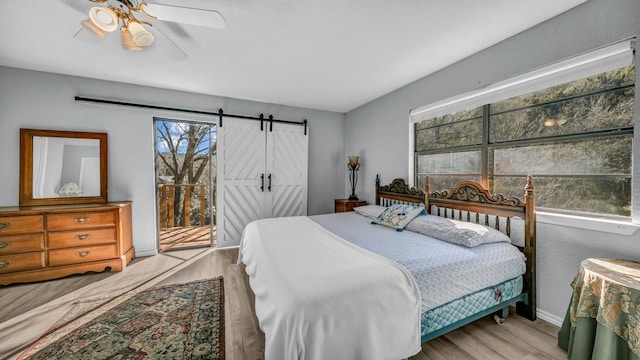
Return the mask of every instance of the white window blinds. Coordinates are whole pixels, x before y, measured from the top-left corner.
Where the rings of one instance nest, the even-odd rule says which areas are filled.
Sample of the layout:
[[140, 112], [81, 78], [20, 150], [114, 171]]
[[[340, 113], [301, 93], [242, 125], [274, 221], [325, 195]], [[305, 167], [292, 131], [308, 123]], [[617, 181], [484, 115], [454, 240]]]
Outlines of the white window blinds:
[[462, 110], [471, 109], [486, 104], [539, 90], [630, 65], [633, 60], [633, 50], [635, 39], [628, 40], [605, 47], [555, 63], [503, 81], [499, 82], [424, 106], [415, 109], [410, 112], [410, 118], [412, 123], [418, 122], [436, 117], [454, 113]]

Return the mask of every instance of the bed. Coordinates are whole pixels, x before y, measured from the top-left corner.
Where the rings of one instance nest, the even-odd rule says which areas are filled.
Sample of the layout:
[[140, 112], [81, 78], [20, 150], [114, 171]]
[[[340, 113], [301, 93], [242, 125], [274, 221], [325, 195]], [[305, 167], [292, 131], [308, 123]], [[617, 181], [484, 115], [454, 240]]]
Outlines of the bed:
[[372, 223], [375, 213], [370, 216], [354, 212], [289, 218], [263, 219], [247, 224], [241, 242], [238, 263], [244, 263], [255, 298], [256, 315], [265, 334], [265, 359], [400, 359], [409, 357], [420, 351], [420, 344], [487, 315], [498, 313], [498, 321], [507, 316], [509, 306], [515, 305], [517, 314], [535, 320], [535, 215], [532, 177], [527, 177], [524, 199], [489, 193], [477, 182], [463, 180], [449, 190], [430, 191], [428, 179], [425, 190], [410, 188], [403, 179], [394, 179], [389, 185], [381, 186], [377, 177], [375, 203], [383, 208], [421, 204], [430, 215], [415, 217], [419, 219], [449, 219], [455, 223], [481, 224], [501, 231], [513, 239], [513, 243], [499, 242], [470, 247], [460, 246], [412, 231], [404, 231]]

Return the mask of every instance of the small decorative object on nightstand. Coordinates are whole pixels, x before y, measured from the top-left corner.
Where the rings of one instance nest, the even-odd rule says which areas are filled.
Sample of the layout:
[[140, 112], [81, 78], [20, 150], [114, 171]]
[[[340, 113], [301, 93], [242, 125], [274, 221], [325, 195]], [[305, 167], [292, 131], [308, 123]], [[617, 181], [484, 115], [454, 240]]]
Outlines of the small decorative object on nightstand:
[[345, 212], [352, 211], [355, 207], [367, 205], [367, 202], [363, 200], [357, 200], [339, 199], [335, 199], [335, 211], [336, 213], [341, 212]]

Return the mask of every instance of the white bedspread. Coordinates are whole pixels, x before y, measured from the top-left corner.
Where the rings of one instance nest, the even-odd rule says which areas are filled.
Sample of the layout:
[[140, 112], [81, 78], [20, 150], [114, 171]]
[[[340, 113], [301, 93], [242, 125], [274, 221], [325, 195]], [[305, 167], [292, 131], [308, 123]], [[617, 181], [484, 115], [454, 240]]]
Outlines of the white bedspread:
[[247, 225], [242, 237], [238, 262], [244, 263], [255, 298], [256, 315], [265, 334], [265, 360], [287, 360], [294, 359], [317, 360], [398, 359], [410, 357], [420, 351], [420, 293], [410, 273], [397, 263], [349, 243], [305, 216], [257, 220]]

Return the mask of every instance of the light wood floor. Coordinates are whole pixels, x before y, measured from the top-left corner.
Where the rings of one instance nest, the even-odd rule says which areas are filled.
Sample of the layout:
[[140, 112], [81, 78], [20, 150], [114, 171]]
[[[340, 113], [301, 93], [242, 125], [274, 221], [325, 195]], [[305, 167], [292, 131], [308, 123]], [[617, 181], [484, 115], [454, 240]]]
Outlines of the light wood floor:
[[210, 246], [213, 238], [213, 246], [216, 246], [216, 227], [211, 228], [210, 226], [190, 226], [188, 227], [176, 227], [160, 229], [159, 233], [160, 237], [160, 252], [164, 252], [170, 250], [176, 250], [181, 248]]
[[[226, 358], [231, 360], [262, 359], [264, 351], [264, 335], [259, 329], [253, 306], [253, 295], [248, 285], [248, 279], [242, 267], [237, 265], [237, 248], [219, 249], [191, 249], [163, 253], [156, 256], [134, 260], [122, 273], [92, 273], [39, 283], [15, 285], [0, 287], [0, 359], [14, 359], [70, 309], [71, 305], [78, 300], [121, 293], [135, 289], [141, 290], [152, 286], [192, 281], [222, 275], [224, 279], [225, 297], [225, 326]], [[540, 320], [533, 322], [513, 314], [502, 327], [488, 317], [424, 344], [420, 353], [411, 358], [412, 360], [507, 359], [529, 360], [538, 359], [567, 359], [567, 353], [556, 345], [557, 327]]]

